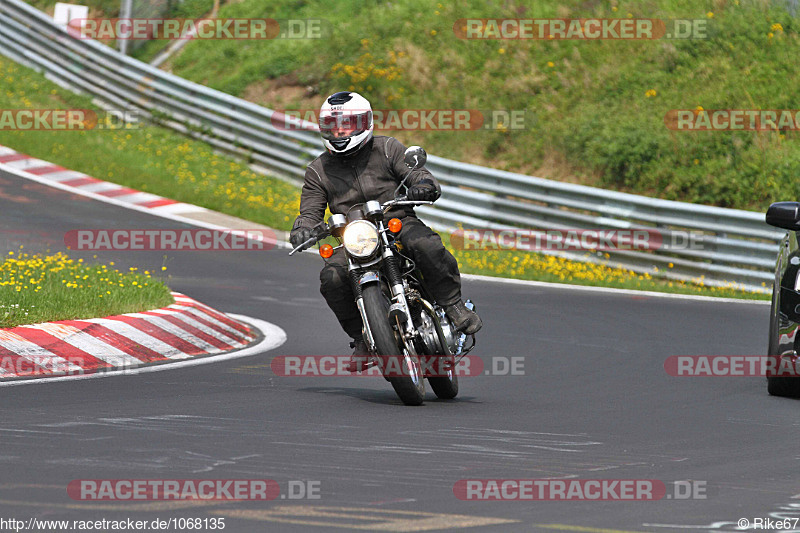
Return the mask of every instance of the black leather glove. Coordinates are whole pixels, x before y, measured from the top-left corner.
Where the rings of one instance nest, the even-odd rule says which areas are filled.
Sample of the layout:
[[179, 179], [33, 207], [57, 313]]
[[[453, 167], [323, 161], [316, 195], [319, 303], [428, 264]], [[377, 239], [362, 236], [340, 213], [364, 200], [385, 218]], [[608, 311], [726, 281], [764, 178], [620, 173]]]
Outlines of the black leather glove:
[[434, 183], [430, 180], [426, 178], [421, 180], [420, 182], [410, 187], [407, 192], [407, 196], [408, 200], [417, 201], [434, 201], [439, 198], [439, 194]]
[[312, 237], [314, 232], [312, 228], [308, 227], [301, 226], [292, 230], [290, 236], [290, 242], [295, 248], [305, 242]]

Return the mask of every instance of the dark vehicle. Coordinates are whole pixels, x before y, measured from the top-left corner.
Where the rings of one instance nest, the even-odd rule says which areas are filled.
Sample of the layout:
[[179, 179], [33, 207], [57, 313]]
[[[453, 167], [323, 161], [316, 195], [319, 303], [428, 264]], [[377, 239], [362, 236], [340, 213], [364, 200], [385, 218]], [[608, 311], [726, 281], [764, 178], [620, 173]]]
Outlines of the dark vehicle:
[[781, 242], [776, 265], [770, 317], [768, 353], [768, 394], [779, 396], [800, 397], [800, 378], [789, 375], [770, 375], [770, 369], [795, 369], [800, 349], [800, 337], [797, 332], [800, 325], [800, 251], [798, 247], [798, 231], [800, 231], [800, 202], [777, 202], [770, 206], [766, 215], [766, 222], [771, 225], [788, 231]]
[[[319, 251], [323, 258], [331, 257], [335, 249], [345, 248], [357, 306], [364, 325], [364, 338], [371, 355], [367, 366], [378, 365], [382, 374], [392, 386], [405, 405], [420, 405], [424, 402], [426, 377], [437, 398], [453, 399], [459, 391], [456, 363], [476, 346], [474, 336], [455, 331], [442, 306], [436, 304], [412, 260], [402, 253], [400, 242], [394, 238], [402, 228], [402, 220], [395, 218], [384, 223], [384, 214], [393, 206], [432, 204], [428, 201], [409, 201], [403, 195], [382, 204], [374, 200], [352, 206], [347, 215], [335, 214], [315, 227], [313, 236], [291, 251], [289, 255], [314, 245], [318, 241], [333, 235], [340, 244], [335, 248], [328, 244], [321, 245]], [[405, 152], [405, 163], [412, 171], [425, 165], [427, 155], [421, 147], [411, 146]], [[465, 304], [470, 310], [475, 308], [468, 299]], [[402, 187], [401, 182], [394, 194]]]

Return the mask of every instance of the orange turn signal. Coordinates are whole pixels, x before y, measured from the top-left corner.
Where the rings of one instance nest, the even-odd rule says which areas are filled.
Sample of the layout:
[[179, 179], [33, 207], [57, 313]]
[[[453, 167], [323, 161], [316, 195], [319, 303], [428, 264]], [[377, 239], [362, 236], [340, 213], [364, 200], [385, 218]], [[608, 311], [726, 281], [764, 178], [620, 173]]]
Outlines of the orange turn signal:
[[329, 244], [324, 244], [320, 246], [319, 251], [319, 255], [324, 258], [326, 259], [331, 257], [332, 256], [334, 251], [333, 247]]
[[388, 230], [395, 234], [400, 232], [402, 228], [402, 223], [400, 219], [396, 218], [391, 218], [388, 223]]

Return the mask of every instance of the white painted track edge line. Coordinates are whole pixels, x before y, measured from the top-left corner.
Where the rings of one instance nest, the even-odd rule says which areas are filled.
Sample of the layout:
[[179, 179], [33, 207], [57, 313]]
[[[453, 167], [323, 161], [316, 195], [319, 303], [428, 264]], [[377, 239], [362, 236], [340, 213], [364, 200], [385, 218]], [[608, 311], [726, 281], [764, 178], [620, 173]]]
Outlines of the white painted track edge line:
[[569, 284], [529, 280], [522, 280], [473, 274], [461, 274], [462, 279], [527, 286], [532, 287], [542, 287], [567, 290], [600, 292], [615, 295], [628, 295], [675, 299], [711, 302], [767, 305], [771, 304], [770, 300], [757, 300], [682, 294], [619, 288]]
[[[220, 225], [205, 222], [168, 213], [159, 212], [154, 208], [150, 208], [118, 200], [112, 197], [108, 197], [65, 185], [61, 183], [11, 167], [0, 162], [0, 170], [8, 172], [24, 179], [26, 179], [71, 193], [94, 199], [99, 201], [163, 218], [190, 225], [210, 229], [223, 230], [230, 229]], [[199, 211], [208, 211], [201, 207], [190, 204], [185, 205], [194, 207]]]

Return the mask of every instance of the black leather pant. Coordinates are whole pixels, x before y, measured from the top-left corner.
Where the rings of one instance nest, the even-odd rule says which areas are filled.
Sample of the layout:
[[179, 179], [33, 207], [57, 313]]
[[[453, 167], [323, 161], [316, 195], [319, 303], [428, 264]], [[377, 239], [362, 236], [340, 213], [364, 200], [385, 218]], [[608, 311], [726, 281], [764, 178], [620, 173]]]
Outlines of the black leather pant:
[[[429, 228], [415, 217], [405, 217], [399, 237], [404, 253], [414, 261], [424, 277], [425, 284], [437, 303], [443, 306], [451, 305], [461, 300], [461, 282], [457, 261], [444, 246], [439, 235]], [[356, 305], [348, 270], [347, 260], [343, 249], [337, 249], [333, 256], [327, 260], [320, 274], [321, 287], [320, 291], [346, 333], [353, 339], [362, 338], [362, 321]]]

